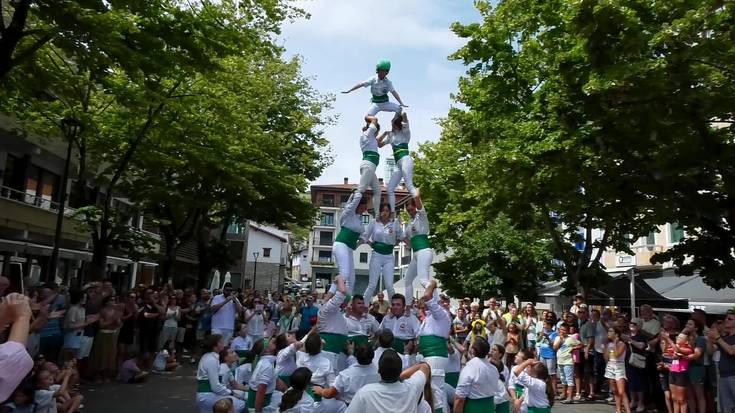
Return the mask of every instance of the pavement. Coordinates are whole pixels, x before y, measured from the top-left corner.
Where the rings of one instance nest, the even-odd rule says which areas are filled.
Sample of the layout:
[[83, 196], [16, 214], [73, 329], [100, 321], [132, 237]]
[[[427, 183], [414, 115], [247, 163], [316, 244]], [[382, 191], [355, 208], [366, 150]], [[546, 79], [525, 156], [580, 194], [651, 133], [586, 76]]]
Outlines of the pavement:
[[[146, 384], [127, 384], [117, 383], [99, 384], [86, 386], [81, 390], [84, 397], [84, 412], [91, 413], [141, 413], [156, 412], [199, 413], [194, 401], [195, 389], [195, 366], [187, 364], [172, 373], [152, 375]], [[553, 413], [611, 413], [615, 412], [614, 406], [601, 402], [595, 403], [582, 403], [570, 405], [557, 404], [552, 408]]]

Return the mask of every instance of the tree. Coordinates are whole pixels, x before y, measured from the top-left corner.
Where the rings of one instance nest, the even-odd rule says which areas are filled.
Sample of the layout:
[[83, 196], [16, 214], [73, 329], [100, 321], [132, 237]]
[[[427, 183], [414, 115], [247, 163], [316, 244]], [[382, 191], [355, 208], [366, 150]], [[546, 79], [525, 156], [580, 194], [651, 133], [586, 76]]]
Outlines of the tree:
[[328, 159], [320, 156], [326, 142], [318, 128], [324, 121], [321, 114], [329, 101], [315, 92], [300, 74], [298, 60], [283, 61], [278, 55], [253, 55], [227, 58], [216, 78], [198, 78], [187, 96], [171, 104], [162, 119], [168, 127], [158, 129], [145, 144], [133, 163], [126, 192], [133, 194], [132, 200], [159, 218], [161, 234], [166, 246], [161, 266], [164, 280], [168, 279], [178, 246], [202, 234], [201, 244], [206, 247], [209, 241], [206, 233], [219, 227], [227, 227], [229, 223], [253, 220], [283, 227], [311, 223], [314, 211], [308, 199], [302, 196], [310, 180], [317, 178]]
[[173, 102], [187, 97], [194, 86], [193, 80], [206, 75], [215, 76], [221, 68], [219, 64], [227, 57], [251, 54], [273, 55], [279, 51], [272, 38], [282, 20], [300, 15], [300, 11], [282, 2], [249, 2], [246, 8], [239, 9], [234, 1], [212, 3], [208, 1], [181, 3], [173, 0], [159, 0], [146, 2], [106, 1], [103, 8], [94, 11], [104, 23], [83, 35], [74, 32], [56, 36], [39, 51], [40, 58], [26, 62], [26, 70], [15, 70], [8, 84], [28, 86], [6, 89], [10, 95], [4, 108], [25, 121], [23, 128], [48, 136], [59, 135], [55, 129], [66, 119], [72, 119], [83, 127], [75, 139], [80, 165], [77, 182], [78, 203], [92, 236], [93, 246], [92, 275], [98, 277], [104, 274], [107, 255], [120, 239], [131, 239], [129, 220], [124, 208], [113, 208], [114, 199], [141, 147], [159, 127], [168, 127], [161, 119]]
[[[460, 82], [457, 98], [467, 109], [451, 109], [440, 142], [425, 149], [427, 154], [416, 169], [420, 183], [434, 191], [428, 201], [438, 217], [449, 222], [437, 235], [442, 244], [459, 245], [469, 243], [464, 231], [471, 222], [491, 223], [502, 213], [520, 230], [544, 231], [553, 244], [553, 255], [570, 287], [582, 291], [603, 280], [602, 252], [606, 249], [631, 252], [630, 242], [654, 230], [657, 224], [676, 221], [686, 225], [683, 214], [670, 211], [679, 208], [703, 212], [691, 199], [711, 198], [719, 173], [724, 173], [722, 154], [729, 156], [732, 131], [729, 126], [715, 131], [710, 124], [715, 119], [729, 119], [732, 110], [732, 85], [726, 39], [733, 29], [727, 22], [733, 7], [716, 1], [657, 2], [644, 4], [637, 2], [507, 0], [492, 8], [489, 2], [477, 2], [483, 22], [452, 26], [457, 34], [469, 42], [453, 56], [470, 67]], [[691, 197], [703, 190], [709, 195]]]

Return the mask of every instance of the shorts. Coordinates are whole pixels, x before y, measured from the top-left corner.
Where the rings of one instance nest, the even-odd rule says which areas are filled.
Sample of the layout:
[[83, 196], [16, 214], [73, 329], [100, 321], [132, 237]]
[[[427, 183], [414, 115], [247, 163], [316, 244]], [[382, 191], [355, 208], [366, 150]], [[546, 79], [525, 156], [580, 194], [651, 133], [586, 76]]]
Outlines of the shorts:
[[94, 341], [94, 337], [84, 336], [84, 335], [80, 337], [80, 346], [77, 353], [77, 359], [83, 359], [89, 357]]
[[557, 368], [556, 359], [554, 358], [547, 358], [541, 357], [540, 360], [546, 367], [549, 375], [556, 375], [557, 373]]
[[368, 112], [368, 116], [375, 116], [379, 112], [384, 111], [391, 112], [395, 112], [397, 116], [402, 114], [402, 107], [398, 104], [394, 102], [387, 101], [387, 102], [376, 103], [372, 102]]
[[624, 379], [622, 380], [627, 380], [625, 369], [625, 364], [618, 362], [608, 362], [605, 370], [604, 377], [608, 379], [617, 380]]
[[574, 372], [574, 364], [570, 365], [558, 365], [558, 372], [559, 382], [564, 385], [571, 386], [575, 386], [574, 377], [575, 379]]
[[178, 343], [183, 343], [186, 331], [186, 328], [184, 327], [179, 327], [177, 328], [176, 341]]
[[687, 373], [687, 377], [689, 384], [694, 385], [704, 385], [705, 383], [706, 370], [705, 366], [701, 365], [699, 366], [689, 366], [686, 372]]
[[687, 386], [689, 383], [687, 372], [683, 372], [670, 372], [669, 383], [670, 385], [683, 386]]
[[728, 412], [735, 408], [735, 376], [722, 377], [722, 375], [719, 379], [718, 389], [719, 387], [719, 403], [722, 411]]

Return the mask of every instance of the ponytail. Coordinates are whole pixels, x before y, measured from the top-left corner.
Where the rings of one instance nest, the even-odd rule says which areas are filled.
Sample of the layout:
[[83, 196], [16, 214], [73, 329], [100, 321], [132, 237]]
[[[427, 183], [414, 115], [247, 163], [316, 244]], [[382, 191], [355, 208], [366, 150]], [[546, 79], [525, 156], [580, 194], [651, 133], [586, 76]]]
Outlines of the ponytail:
[[301, 399], [305, 390], [311, 381], [312, 373], [307, 367], [300, 367], [295, 370], [290, 377], [290, 387], [283, 393], [280, 405], [279, 406], [279, 411], [283, 412], [294, 407]]
[[545, 388], [549, 404], [549, 408], [553, 406], [556, 394], [547, 368], [543, 363], [537, 362], [533, 367], [536, 378], [545, 382], [546, 387]]

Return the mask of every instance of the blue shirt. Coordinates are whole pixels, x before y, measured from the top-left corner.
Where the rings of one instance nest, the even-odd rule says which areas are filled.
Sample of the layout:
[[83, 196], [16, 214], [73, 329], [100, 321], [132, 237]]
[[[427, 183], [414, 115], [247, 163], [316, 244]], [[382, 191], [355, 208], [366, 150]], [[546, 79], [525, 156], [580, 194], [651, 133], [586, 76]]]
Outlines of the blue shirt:
[[[310, 330], [313, 325], [315, 325], [316, 319], [318, 312], [318, 308], [313, 305], [309, 306], [305, 306], [300, 308], [301, 321], [300, 323], [299, 330], [303, 331]], [[312, 318], [314, 322], [312, 325]]]
[[539, 347], [539, 351], [540, 357], [547, 359], [556, 359], [556, 354], [553, 348], [553, 343], [559, 334], [555, 330], [549, 334], [548, 339], [542, 339]]

